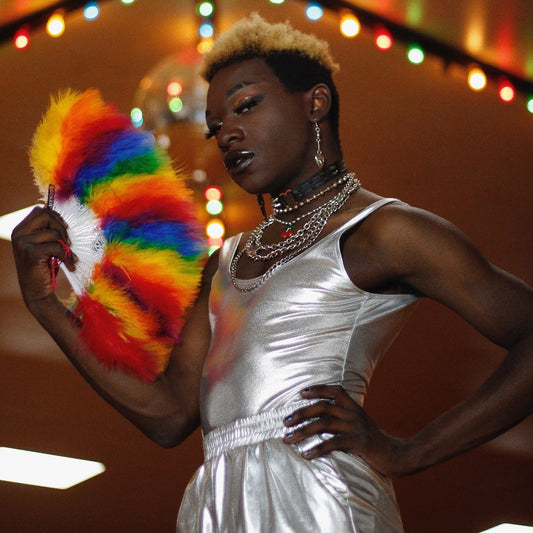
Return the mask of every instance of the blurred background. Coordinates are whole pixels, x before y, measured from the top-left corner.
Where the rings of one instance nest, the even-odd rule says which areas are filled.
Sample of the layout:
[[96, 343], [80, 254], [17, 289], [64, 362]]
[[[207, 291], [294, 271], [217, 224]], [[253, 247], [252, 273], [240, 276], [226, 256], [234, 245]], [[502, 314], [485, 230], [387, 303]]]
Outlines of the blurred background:
[[[69, 87], [81, 90], [95, 86], [124, 112], [146, 127], [153, 130], [175, 160], [191, 171], [191, 180], [205, 224], [216, 218], [224, 224], [226, 236], [247, 229], [260, 219], [256, 203], [230, 183], [218, 158], [215, 143], [204, 141], [201, 120], [205, 87], [194, 75], [201, 47], [207, 45], [198, 33], [203, 22], [212, 22], [216, 34], [255, 10], [270, 21], [285, 21], [328, 40], [341, 69], [336, 78], [341, 96], [341, 136], [346, 160], [367, 188], [386, 196], [393, 196], [441, 215], [460, 227], [493, 263], [532, 283], [532, 241], [533, 115], [526, 104], [533, 95], [533, 3], [529, 0], [355, 0], [323, 3], [323, 16], [314, 22], [306, 14], [307, 2], [292, 0], [277, 4], [262, 0], [216, 0], [214, 16], [200, 17], [194, 0], [137, 0], [129, 4], [114, 0], [99, 2], [99, 14], [92, 22], [84, 17], [83, 2], [2, 0], [0, 8], [0, 216], [35, 203], [39, 199], [26, 156], [32, 134], [48, 104], [50, 94]], [[20, 297], [9, 241], [0, 239], [0, 445], [100, 461], [107, 465], [104, 473], [65, 491], [0, 482], [0, 532], [173, 532], [179, 502], [187, 482], [202, 461], [201, 436], [198, 431], [176, 449], [164, 450], [149, 441], [116, 413], [88, 387], [27, 312]], [[366, 404], [371, 415], [390, 433], [407, 436], [474, 390], [495, 368], [505, 353], [435, 302], [423, 301], [377, 370]], [[407, 533], [475, 533], [505, 521], [533, 526], [533, 423], [531, 417], [505, 435], [469, 453], [417, 475], [395, 481], [395, 486]], [[218, 214], [205, 213], [203, 191], [214, 184], [221, 189], [224, 209]], [[357, 37], [342, 36], [338, 23], [350, 6], [363, 24]], [[45, 22], [55, 7], [64, 8], [65, 32], [55, 39], [46, 33]], [[488, 81], [483, 91], [472, 90], [467, 83], [468, 70], [474, 63], [484, 68]], [[417, 65], [406, 58], [409, 43], [426, 44], [426, 59]], [[21, 50], [14, 47], [13, 36], [28, 21], [30, 44]], [[498, 90], [506, 79], [516, 88], [513, 101], [504, 102]], [[376, 30], [392, 38], [391, 46], [377, 47]]]

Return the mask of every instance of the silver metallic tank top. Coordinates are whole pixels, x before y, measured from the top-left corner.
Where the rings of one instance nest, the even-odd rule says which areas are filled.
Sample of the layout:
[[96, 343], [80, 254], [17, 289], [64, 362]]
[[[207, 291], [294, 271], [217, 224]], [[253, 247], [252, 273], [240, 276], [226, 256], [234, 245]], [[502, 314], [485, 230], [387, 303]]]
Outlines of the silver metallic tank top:
[[416, 297], [411, 294], [384, 294], [370, 293], [356, 287], [346, 273], [342, 259], [340, 241], [344, 232], [360, 222], [377, 209], [396, 199], [383, 199], [370, 205], [346, 223], [279, 268], [267, 281], [251, 292], [241, 293], [232, 286], [229, 268], [242, 234], [229, 238], [224, 244], [220, 255], [219, 268], [213, 279], [210, 298], [211, 344], [204, 365], [201, 386], [200, 403], [203, 434], [232, 421], [301, 401], [299, 393], [305, 387], [318, 384], [341, 384], [361, 406], [377, 360], [389, 347], [412, 310]]

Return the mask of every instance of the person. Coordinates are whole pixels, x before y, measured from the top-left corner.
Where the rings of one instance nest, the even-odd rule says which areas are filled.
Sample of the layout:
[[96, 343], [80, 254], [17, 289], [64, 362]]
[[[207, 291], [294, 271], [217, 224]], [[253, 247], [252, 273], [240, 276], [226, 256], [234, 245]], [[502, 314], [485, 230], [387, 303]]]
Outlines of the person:
[[[383, 198], [365, 189], [344, 164], [338, 130], [340, 102], [332, 77], [337, 68], [325, 42], [283, 24], [270, 24], [254, 14], [220, 36], [204, 59], [203, 74], [209, 83], [206, 116], [209, 137], [215, 138], [227, 171], [236, 184], [257, 197], [266, 217], [253, 231], [230, 237], [206, 264], [198, 297], [188, 316], [180, 344], [174, 348], [168, 368], [155, 382], [146, 383], [120, 370], [103, 368], [78, 339], [78, 325], [68, 317], [50, 282], [49, 258], [58, 256], [72, 270], [76, 265], [57, 241], [68, 242], [67, 230], [58, 216], [47, 208], [36, 209], [13, 232], [13, 247], [21, 289], [27, 307], [96, 391], [153, 440], [166, 447], [178, 445], [201, 423], [204, 439], [205, 461], [187, 487], [176, 524], [179, 532], [244, 531], [399, 532], [403, 526], [390, 479], [414, 473], [453, 457], [495, 437], [530, 415], [533, 405], [533, 291], [526, 284], [490, 264], [457, 228], [436, 216], [392, 198]], [[378, 358], [387, 349], [421, 297], [433, 298], [457, 312], [491, 341], [509, 350], [503, 362], [476, 392], [408, 438], [399, 438], [386, 434], [363, 410], [363, 400]], [[272, 196], [271, 215], [267, 215], [262, 195]]]

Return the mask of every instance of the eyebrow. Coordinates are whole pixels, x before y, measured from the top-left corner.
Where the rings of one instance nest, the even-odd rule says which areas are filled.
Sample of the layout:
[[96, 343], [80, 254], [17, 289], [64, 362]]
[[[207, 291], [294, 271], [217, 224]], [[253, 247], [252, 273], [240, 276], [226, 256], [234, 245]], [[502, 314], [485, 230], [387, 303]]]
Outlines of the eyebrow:
[[255, 84], [255, 82], [248, 81], [244, 81], [240, 83], [231, 88], [226, 92], [225, 97], [227, 99], [239, 90], [247, 86]]
[[[256, 84], [256, 82], [248, 81], [244, 81], [237, 84], [228, 90], [225, 95], [225, 99], [227, 99], [241, 89], [247, 86]], [[206, 113], [205, 111], [206, 116], [210, 114], [210, 110], [206, 109]]]

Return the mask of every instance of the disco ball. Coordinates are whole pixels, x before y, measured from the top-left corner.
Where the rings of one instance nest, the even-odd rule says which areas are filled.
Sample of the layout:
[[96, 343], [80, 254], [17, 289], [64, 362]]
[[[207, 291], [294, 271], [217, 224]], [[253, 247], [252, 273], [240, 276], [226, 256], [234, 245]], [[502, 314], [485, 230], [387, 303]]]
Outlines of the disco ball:
[[170, 128], [174, 123], [189, 124], [196, 127], [205, 127], [205, 103], [208, 85], [198, 74], [200, 55], [195, 51], [185, 51], [168, 56], [154, 66], [143, 78], [140, 83], [135, 96], [135, 106], [142, 111], [142, 125], [145, 129], [163, 132]]

